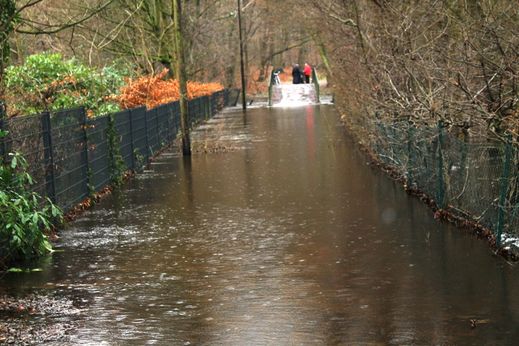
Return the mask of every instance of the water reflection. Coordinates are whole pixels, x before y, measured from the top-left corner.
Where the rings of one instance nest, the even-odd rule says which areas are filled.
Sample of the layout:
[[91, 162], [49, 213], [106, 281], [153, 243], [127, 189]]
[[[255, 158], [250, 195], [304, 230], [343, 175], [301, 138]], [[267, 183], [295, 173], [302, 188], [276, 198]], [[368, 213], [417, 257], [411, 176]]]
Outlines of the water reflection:
[[312, 106], [307, 106], [306, 109], [306, 124], [307, 136], [308, 158], [310, 160], [314, 160], [315, 158], [315, 126], [314, 111], [314, 107]]
[[[150, 170], [131, 182], [124, 192], [112, 196], [90, 211], [63, 233], [61, 247], [65, 252], [55, 254], [51, 267], [39, 276], [28, 277], [21, 282], [10, 276], [3, 284], [12, 289], [23, 287], [74, 296], [85, 300], [80, 326], [71, 333], [69, 343], [191, 344], [262, 345], [370, 344], [513, 344], [518, 337], [519, 301], [516, 294], [519, 284], [517, 269], [490, 255], [485, 243], [432, 220], [430, 211], [404, 193], [401, 188], [367, 166], [344, 134], [333, 108], [324, 106], [293, 109], [250, 109], [245, 124], [241, 113], [227, 114], [213, 122], [216, 128], [206, 128], [193, 135], [196, 141], [226, 141], [238, 132], [247, 144], [241, 150], [194, 156], [190, 161], [167, 154], [155, 162]], [[481, 322], [475, 329], [469, 325], [472, 318]]]

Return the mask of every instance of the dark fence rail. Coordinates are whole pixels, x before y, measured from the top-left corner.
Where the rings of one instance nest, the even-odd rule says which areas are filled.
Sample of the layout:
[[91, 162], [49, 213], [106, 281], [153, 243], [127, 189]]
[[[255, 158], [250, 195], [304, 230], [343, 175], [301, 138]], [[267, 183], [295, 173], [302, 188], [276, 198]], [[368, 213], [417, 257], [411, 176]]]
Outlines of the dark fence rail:
[[[8, 131], [8, 136], [0, 140], [0, 156], [5, 164], [9, 162], [8, 152], [18, 152], [24, 155], [29, 165], [29, 172], [37, 183], [32, 187], [35, 192], [52, 200], [63, 209], [67, 211], [93, 193], [101, 190], [112, 183], [123, 170], [139, 170], [162, 148], [175, 140], [180, 130], [180, 109], [178, 101], [148, 110], [144, 107], [127, 110], [94, 118], [88, 118], [84, 108], [79, 108], [51, 113], [47, 112], [37, 115], [0, 119], [0, 129]], [[188, 119], [190, 127], [209, 119], [226, 106], [235, 105], [239, 91], [226, 89], [208, 96], [204, 96], [188, 101]]]

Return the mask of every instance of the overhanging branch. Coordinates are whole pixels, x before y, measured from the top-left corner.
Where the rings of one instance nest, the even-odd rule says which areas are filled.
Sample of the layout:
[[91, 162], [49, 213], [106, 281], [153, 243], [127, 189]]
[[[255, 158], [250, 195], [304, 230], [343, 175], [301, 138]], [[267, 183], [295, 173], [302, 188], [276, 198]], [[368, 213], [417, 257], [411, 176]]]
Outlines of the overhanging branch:
[[[17, 33], [35, 35], [45, 35], [54, 34], [59, 32], [70, 28], [76, 26], [85, 22], [97, 14], [105, 9], [116, 0], [110, 0], [106, 2], [106, 3], [92, 11], [92, 12], [80, 19], [72, 22], [61, 24], [46, 24], [31, 22], [35, 24], [35, 25], [28, 25], [35, 28], [35, 30], [26, 30], [19, 28], [14, 29]], [[39, 29], [35, 27], [38, 25], [45, 26], [53, 29]], [[26, 25], [30, 21], [22, 18], [22, 24], [24, 21]], [[42, 0], [38, 0], [31, 4], [34, 5], [38, 2], [44, 1]], [[26, 4], [25, 8], [28, 6]]]

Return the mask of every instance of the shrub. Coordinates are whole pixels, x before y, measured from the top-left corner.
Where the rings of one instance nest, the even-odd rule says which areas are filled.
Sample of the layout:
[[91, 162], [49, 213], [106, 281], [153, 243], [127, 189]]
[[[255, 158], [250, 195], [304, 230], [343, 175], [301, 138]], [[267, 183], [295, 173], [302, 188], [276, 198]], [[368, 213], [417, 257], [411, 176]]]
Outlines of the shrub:
[[84, 65], [74, 59], [64, 60], [60, 54], [54, 53], [43, 53], [29, 56], [23, 65], [7, 67], [5, 78], [6, 94], [9, 107], [9, 115], [28, 114], [37, 113], [47, 110], [54, 110], [84, 106], [90, 115], [119, 111], [119, 104], [110, 96], [117, 93], [120, 88], [124, 83], [124, 79], [129, 73], [115, 65], [106, 67], [99, 71]]
[[[45, 233], [51, 230], [54, 222], [61, 221], [62, 211], [49, 200], [44, 199], [34, 192], [30, 192], [30, 187], [33, 183], [32, 177], [27, 172], [27, 163], [21, 155], [10, 153], [10, 163], [3, 162], [0, 158], [0, 268], [4, 268], [12, 262], [36, 258], [52, 251], [52, 247]], [[4, 131], [0, 136], [6, 135]]]
[[[127, 109], [145, 105], [150, 109], [162, 104], [177, 101], [180, 97], [178, 81], [173, 79], [167, 80], [163, 80], [169, 71], [165, 69], [160, 74], [141, 77], [135, 80], [130, 80], [127, 85], [122, 88], [120, 95], [116, 98], [119, 102], [122, 109]], [[187, 87], [188, 89], [188, 99], [192, 99], [197, 97], [210, 95], [223, 89], [222, 85], [218, 83], [204, 83], [188, 81]]]

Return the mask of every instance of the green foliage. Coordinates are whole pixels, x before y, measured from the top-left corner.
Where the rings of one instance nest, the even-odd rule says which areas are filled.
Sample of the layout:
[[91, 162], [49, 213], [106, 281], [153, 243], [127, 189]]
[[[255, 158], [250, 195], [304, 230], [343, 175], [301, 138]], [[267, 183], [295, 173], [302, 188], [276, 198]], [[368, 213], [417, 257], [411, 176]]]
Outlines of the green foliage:
[[44, 232], [50, 231], [54, 223], [62, 220], [62, 211], [49, 200], [45, 200], [35, 193], [30, 191], [30, 187], [33, 183], [33, 179], [27, 171], [27, 163], [21, 155], [10, 153], [10, 163], [3, 162], [0, 158], [0, 267], [4, 267], [13, 262], [29, 259], [41, 256], [52, 251], [52, 247]]
[[46, 110], [56, 110], [81, 106], [86, 108], [89, 115], [119, 111], [119, 106], [112, 96], [118, 94], [120, 88], [124, 83], [124, 79], [129, 73], [125, 68], [121, 68], [115, 65], [106, 67], [99, 71], [93, 68], [84, 65], [75, 59], [64, 60], [60, 54], [54, 53], [43, 53], [29, 56], [23, 65], [6, 68], [5, 85], [12, 116], [15, 113], [25, 114], [36, 113]]

